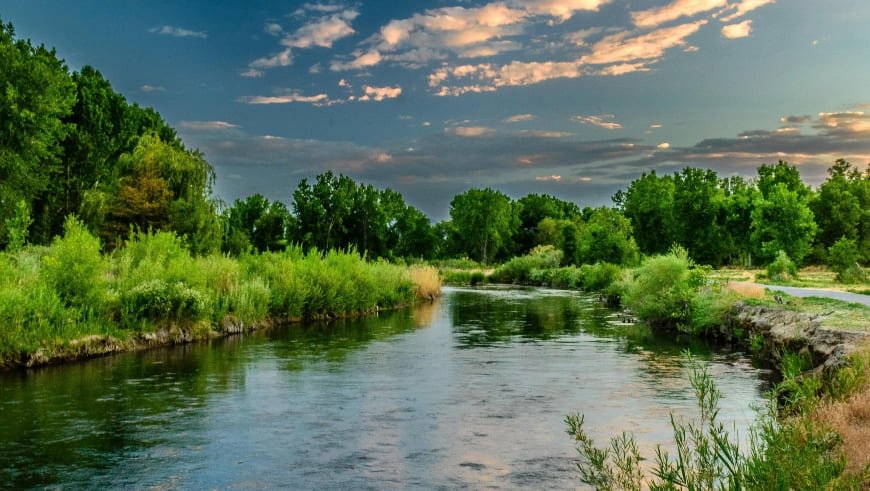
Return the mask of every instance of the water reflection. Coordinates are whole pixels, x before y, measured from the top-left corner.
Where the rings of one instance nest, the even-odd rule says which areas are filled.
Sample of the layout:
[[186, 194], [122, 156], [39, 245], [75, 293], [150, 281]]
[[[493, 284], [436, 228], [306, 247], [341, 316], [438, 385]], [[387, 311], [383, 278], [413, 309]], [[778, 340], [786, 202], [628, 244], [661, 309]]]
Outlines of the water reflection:
[[564, 414], [576, 411], [586, 412], [588, 425], [599, 440], [624, 429], [637, 431], [642, 446], [669, 439], [668, 410], [691, 414], [692, 401], [680, 352], [687, 347], [707, 361], [726, 395], [722, 416], [746, 424], [752, 417], [749, 404], [760, 399], [764, 382], [746, 358], [691, 339], [674, 340], [641, 327], [617, 325], [611, 312], [578, 293], [541, 290], [447, 289], [442, 302], [370, 318], [280, 328], [198, 345], [117, 356], [61, 367], [0, 375], [0, 482], [14, 488], [41, 486], [163, 488], [278, 487], [360, 489], [479, 487], [553, 489], [576, 488], [575, 453], [564, 432]]

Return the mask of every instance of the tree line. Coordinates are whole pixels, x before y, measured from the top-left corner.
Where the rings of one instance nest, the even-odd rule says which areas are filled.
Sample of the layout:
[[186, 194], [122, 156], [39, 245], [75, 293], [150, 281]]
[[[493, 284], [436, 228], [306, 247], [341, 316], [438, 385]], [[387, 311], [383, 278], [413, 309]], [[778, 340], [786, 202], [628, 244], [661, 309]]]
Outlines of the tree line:
[[756, 178], [719, 177], [715, 171], [689, 167], [669, 175], [646, 172], [613, 197], [613, 206], [581, 209], [574, 203], [548, 195], [531, 194], [515, 200], [495, 189], [471, 189], [452, 198], [449, 219], [436, 224], [392, 189], [380, 189], [331, 172], [300, 182], [284, 202], [269, 200], [257, 194], [226, 205], [213, 198], [214, 170], [199, 151], [186, 148], [176, 133], [155, 110], [127, 102], [96, 69], [87, 66], [72, 73], [53, 50], [16, 38], [12, 24], [0, 24], [0, 187], [0, 248], [15, 250], [26, 243], [46, 244], [62, 232], [65, 217], [75, 214], [108, 250], [119, 246], [135, 231], [171, 231], [184, 238], [192, 252], [202, 254], [219, 250], [235, 256], [247, 251], [281, 250], [294, 243], [305, 250], [352, 249], [369, 258], [422, 259], [467, 257], [486, 264], [504, 261], [541, 245], [552, 245], [561, 250], [564, 265], [602, 263], [635, 265], [642, 256], [662, 253], [678, 243], [699, 263], [714, 265], [768, 263], [782, 250], [795, 262], [870, 262], [870, 167], [864, 171], [841, 159], [832, 164], [827, 181], [813, 190], [802, 181], [798, 168], [785, 162], [760, 165]]

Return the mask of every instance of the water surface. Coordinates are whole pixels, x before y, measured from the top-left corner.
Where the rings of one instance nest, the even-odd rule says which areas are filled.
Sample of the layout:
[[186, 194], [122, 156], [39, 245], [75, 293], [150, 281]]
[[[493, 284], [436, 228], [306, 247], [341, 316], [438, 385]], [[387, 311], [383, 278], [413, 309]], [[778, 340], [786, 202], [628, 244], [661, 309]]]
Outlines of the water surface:
[[621, 326], [613, 313], [582, 294], [555, 290], [447, 289], [438, 303], [367, 319], [281, 328], [207, 343], [114, 356], [76, 364], [0, 376], [0, 481], [12, 487], [57, 486], [104, 488], [245, 488], [360, 489], [422, 488], [577, 489], [576, 453], [565, 431], [565, 414], [583, 411], [590, 433], [600, 442], [623, 430], [634, 431], [648, 457], [654, 442], [670, 440], [669, 411], [691, 416], [694, 406], [681, 351], [688, 347], [709, 365], [725, 395], [721, 416], [743, 428], [755, 417], [750, 405], [762, 401], [767, 375], [744, 356], [694, 340], [654, 335], [639, 326]]

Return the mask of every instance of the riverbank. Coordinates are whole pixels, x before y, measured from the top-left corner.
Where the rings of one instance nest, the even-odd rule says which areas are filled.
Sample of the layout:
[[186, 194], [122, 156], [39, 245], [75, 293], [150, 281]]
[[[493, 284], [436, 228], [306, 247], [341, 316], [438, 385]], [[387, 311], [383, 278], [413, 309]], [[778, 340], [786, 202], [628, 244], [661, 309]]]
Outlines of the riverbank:
[[111, 254], [101, 254], [98, 240], [74, 220], [70, 222], [64, 235], [47, 247], [29, 247], [12, 254], [0, 254], [0, 369], [32, 367], [126, 351], [205, 340], [286, 322], [359, 316], [413, 304], [437, 296], [441, 286], [434, 268], [399, 266], [380, 261], [368, 262], [354, 252], [307, 252], [292, 246], [283, 251], [243, 255], [237, 258], [220, 255], [192, 256], [181, 238], [166, 232], [135, 234], [124, 247]]

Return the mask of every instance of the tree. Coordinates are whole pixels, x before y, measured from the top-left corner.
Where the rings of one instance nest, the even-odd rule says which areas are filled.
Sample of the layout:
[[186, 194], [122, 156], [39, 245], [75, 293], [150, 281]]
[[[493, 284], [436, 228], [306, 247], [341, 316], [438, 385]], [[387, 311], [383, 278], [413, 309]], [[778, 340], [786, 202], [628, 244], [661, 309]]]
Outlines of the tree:
[[5, 221], [16, 213], [17, 204], [23, 200], [31, 212], [34, 221], [29, 234], [39, 242], [47, 242], [50, 238], [50, 225], [61, 211], [48, 194], [52, 183], [60, 176], [62, 150], [60, 143], [72, 128], [63, 120], [71, 111], [75, 98], [74, 87], [63, 61], [57, 58], [56, 52], [41, 46], [35, 47], [28, 41], [15, 38], [14, 28], [0, 20], [0, 129], [0, 242], [8, 241]]
[[277, 201], [271, 202], [260, 194], [255, 194], [243, 200], [236, 200], [232, 206], [223, 212], [224, 231], [224, 239], [222, 247], [225, 252], [237, 254], [251, 247], [260, 252], [267, 251], [283, 250], [288, 244], [287, 235], [292, 222], [292, 217], [284, 204]]
[[751, 238], [758, 255], [768, 261], [773, 260], [778, 251], [782, 250], [799, 265], [811, 250], [812, 241], [817, 229], [812, 212], [798, 191], [791, 190], [786, 183], [778, 183], [768, 191], [768, 197], [758, 199], [751, 214]]
[[765, 199], [768, 199], [777, 184], [784, 184], [787, 190], [795, 192], [802, 198], [807, 198], [811, 192], [810, 188], [804, 184], [801, 178], [800, 173], [796, 166], [790, 164], [780, 159], [776, 165], [762, 164], [757, 170], [758, 175], [757, 184], [757, 188]]
[[515, 246], [515, 254], [522, 255], [541, 243], [537, 241], [539, 234], [538, 227], [542, 220], [549, 218], [554, 220], [571, 219], [580, 216], [580, 208], [575, 204], [550, 195], [530, 194], [518, 200], [520, 226], [514, 238]]
[[720, 180], [720, 187], [724, 193], [724, 203], [720, 212], [722, 216], [720, 222], [723, 226], [722, 249], [727, 258], [727, 262], [731, 264], [740, 263], [745, 266], [751, 266], [752, 258], [751, 235], [751, 214], [755, 202], [760, 196], [758, 190], [749, 182], [738, 176], [734, 176]]
[[648, 174], [644, 172], [639, 179], [632, 181], [625, 193], [619, 192], [614, 197], [614, 201], [631, 223], [634, 237], [641, 251], [646, 254], [660, 254], [668, 250], [675, 241], [674, 199], [675, 187], [673, 178], [669, 176], [658, 177], [654, 170]]
[[576, 257], [579, 264], [593, 264], [597, 262], [603, 262], [620, 265], [635, 265], [639, 259], [639, 249], [633, 238], [631, 223], [618, 210], [604, 207], [594, 210], [579, 232]]
[[[839, 159], [828, 170], [829, 177], [820, 187], [810, 203], [819, 229], [816, 238], [816, 249], [824, 252], [843, 237], [870, 246], [870, 238], [864, 236], [870, 225], [870, 176], [865, 178], [859, 170], [843, 159]], [[824, 254], [818, 254], [819, 259], [824, 259]]]
[[727, 253], [724, 248], [723, 238], [725, 234], [720, 219], [725, 200], [724, 192], [719, 188], [719, 179], [714, 171], [688, 167], [674, 175], [674, 201], [673, 209], [675, 237], [676, 241], [687, 249], [691, 257], [700, 264], [721, 265]]
[[471, 189], [454, 197], [450, 205], [451, 220], [456, 229], [462, 251], [471, 257], [484, 263], [488, 263], [506, 252], [507, 246], [519, 224], [518, 210], [509, 197], [498, 191], [486, 187], [486, 189]]

